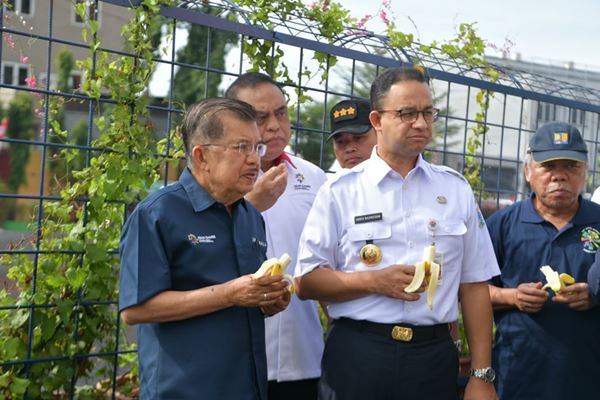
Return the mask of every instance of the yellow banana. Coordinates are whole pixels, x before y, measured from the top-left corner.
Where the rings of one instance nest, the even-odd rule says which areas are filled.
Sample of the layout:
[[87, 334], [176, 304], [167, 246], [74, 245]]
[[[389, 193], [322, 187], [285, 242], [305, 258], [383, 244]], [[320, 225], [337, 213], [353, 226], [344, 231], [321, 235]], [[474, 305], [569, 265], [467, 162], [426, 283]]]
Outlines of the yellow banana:
[[[261, 265], [261, 267], [251, 276], [255, 279], [259, 278], [269, 272], [272, 276], [280, 274], [283, 274], [285, 270], [292, 260], [290, 256], [286, 252], [278, 259], [275, 257], [265, 260]], [[284, 278], [288, 283], [288, 288], [290, 293], [294, 293], [295, 289], [293, 277], [288, 274], [284, 274]]]
[[551, 266], [545, 265], [540, 268], [541, 271], [545, 276], [547, 283], [541, 288], [544, 290], [548, 288], [552, 289], [555, 294], [559, 294], [562, 289], [568, 285], [575, 283], [575, 279], [570, 275], [566, 273], [562, 273], [559, 275], [557, 271], [553, 270]]
[[433, 301], [439, 278], [440, 270], [440, 265], [434, 262], [436, 250], [435, 245], [433, 244], [424, 248], [424, 252], [423, 261], [419, 262], [415, 264], [415, 273], [411, 282], [404, 290], [406, 293], [412, 293], [420, 288], [424, 280], [428, 281], [427, 296], [427, 304], [431, 310], [433, 307]]

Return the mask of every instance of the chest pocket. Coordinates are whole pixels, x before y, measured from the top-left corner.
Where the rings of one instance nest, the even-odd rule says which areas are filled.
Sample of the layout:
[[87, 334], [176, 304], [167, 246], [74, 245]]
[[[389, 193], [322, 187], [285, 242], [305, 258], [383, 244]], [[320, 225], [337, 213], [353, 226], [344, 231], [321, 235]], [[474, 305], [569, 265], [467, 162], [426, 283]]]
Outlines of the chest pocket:
[[463, 235], [467, 232], [467, 228], [463, 221], [458, 219], [450, 219], [446, 220], [442, 220], [438, 221], [438, 226], [435, 232], [435, 236], [454, 236]]
[[375, 241], [385, 239], [389, 239], [391, 236], [391, 225], [387, 224], [380, 224], [368, 223], [363, 225], [364, 224], [353, 226], [348, 229], [348, 237], [351, 242], [362, 242], [362, 246], [367, 240], [371, 240]]

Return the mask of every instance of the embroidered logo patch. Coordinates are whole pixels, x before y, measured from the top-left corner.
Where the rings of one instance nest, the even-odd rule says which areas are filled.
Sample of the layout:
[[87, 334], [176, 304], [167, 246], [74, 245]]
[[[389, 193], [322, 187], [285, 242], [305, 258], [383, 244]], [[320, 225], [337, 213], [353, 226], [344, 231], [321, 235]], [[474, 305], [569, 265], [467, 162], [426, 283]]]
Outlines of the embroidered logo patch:
[[295, 177], [297, 182], [294, 186], [294, 190], [297, 191], [310, 191], [311, 189], [311, 185], [309, 184], [303, 184], [304, 180], [305, 182], [305, 176], [300, 172], [296, 172]]
[[479, 223], [479, 227], [482, 228], [485, 226], [485, 219], [479, 207], [477, 205], [477, 212]]
[[214, 243], [215, 238], [216, 240], [216, 235], [201, 236], [197, 236], [193, 234], [189, 233], [191, 234], [188, 234], [188, 239], [191, 244], [195, 246], [201, 243]]
[[583, 251], [589, 253], [596, 253], [598, 248], [600, 247], [600, 235], [599, 231], [591, 227], [587, 227], [582, 230], [580, 239], [583, 243]]
[[565, 145], [569, 144], [569, 133], [567, 132], [554, 132], [553, 141], [554, 144], [559, 145]]
[[356, 108], [355, 108], [351, 106], [347, 108], [341, 108], [333, 112], [333, 116], [335, 121], [341, 120], [354, 119], [356, 116]]

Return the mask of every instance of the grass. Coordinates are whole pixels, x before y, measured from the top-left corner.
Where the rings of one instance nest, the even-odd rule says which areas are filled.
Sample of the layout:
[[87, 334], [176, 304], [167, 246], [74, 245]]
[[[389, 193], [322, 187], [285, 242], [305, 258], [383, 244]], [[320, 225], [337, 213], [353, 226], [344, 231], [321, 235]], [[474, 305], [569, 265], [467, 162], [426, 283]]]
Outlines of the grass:
[[1, 225], [5, 230], [12, 231], [28, 231], [31, 229], [30, 222], [26, 221], [14, 220], [5, 220]]

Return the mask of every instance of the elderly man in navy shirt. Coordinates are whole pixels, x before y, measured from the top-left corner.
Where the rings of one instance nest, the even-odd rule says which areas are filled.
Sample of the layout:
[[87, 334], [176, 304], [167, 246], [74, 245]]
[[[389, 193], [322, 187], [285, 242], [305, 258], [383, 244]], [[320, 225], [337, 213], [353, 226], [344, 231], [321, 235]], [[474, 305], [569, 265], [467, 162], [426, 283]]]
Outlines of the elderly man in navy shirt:
[[121, 273], [119, 306], [123, 319], [130, 324], [138, 324], [139, 357], [142, 399], [216, 399], [247, 400], [266, 399], [267, 380], [263, 315], [272, 315], [285, 309], [291, 299], [281, 275], [253, 279], [250, 274], [256, 271], [264, 260], [267, 246], [263, 221], [259, 212], [242, 197], [253, 188], [266, 147], [259, 134], [254, 110], [244, 102], [228, 99], [207, 99], [191, 107], [184, 117], [182, 131], [188, 166], [176, 184], [168, 186], [153, 194], [140, 203], [126, 222], [121, 243]]
[[[501, 273], [489, 286], [497, 329], [493, 356], [494, 366], [497, 372], [497, 391], [500, 398], [513, 400], [589, 399], [598, 397], [597, 379], [600, 374], [600, 310], [591, 297], [588, 285], [588, 273], [600, 245], [600, 206], [582, 198], [587, 172], [587, 148], [578, 129], [569, 124], [554, 122], [540, 127], [531, 138], [524, 171], [533, 192], [530, 197], [492, 215], [487, 222]], [[575, 282], [556, 293], [544, 289], [545, 278], [539, 268], [547, 264], [559, 273], [567, 273], [575, 277]]]

